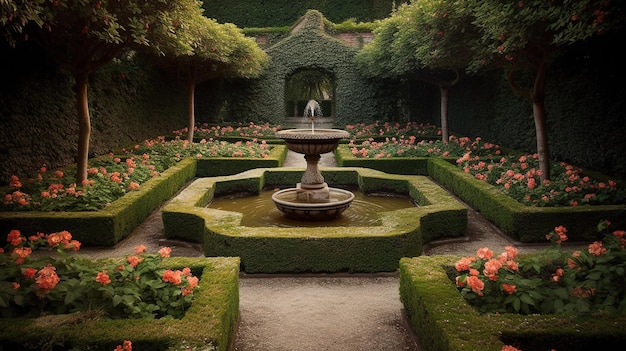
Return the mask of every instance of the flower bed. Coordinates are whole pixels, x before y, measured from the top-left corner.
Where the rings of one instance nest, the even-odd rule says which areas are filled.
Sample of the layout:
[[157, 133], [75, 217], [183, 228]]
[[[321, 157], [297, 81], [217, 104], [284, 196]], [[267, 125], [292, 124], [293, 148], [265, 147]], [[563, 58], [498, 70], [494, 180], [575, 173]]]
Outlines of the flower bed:
[[[194, 294], [193, 302], [182, 317], [178, 319], [169, 318], [149, 319], [138, 318], [128, 319], [113, 319], [99, 318], [100, 311], [84, 311], [67, 314], [42, 316], [37, 318], [0, 318], [0, 348], [10, 350], [43, 349], [67, 349], [113, 350], [125, 340], [132, 341], [132, 345], [139, 350], [169, 351], [182, 350], [229, 350], [234, 339], [239, 311], [239, 292], [238, 288], [239, 258], [167, 258], [162, 263], [162, 269], [178, 270], [188, 266], [194, 272], [199, 272], [199, 284]], [[101, 261], [106, 265], [108, 261]]]
[[[277, 167], [281, 165], [287, 153], [286, 146], [274, 145], [266, 157], [241, 157], [183, 158], [179, 161], [175, 160], [171, 167], [141, 184], [132, 191], [125, 192], [122, 196], [103, 208], [93, 211], [0, 211], [0, 230], [9, 231], [16, 228], [29, 235], [41, 231], [46, 232], [69, 231], [86, 246], [112, 246], [124, 238], [155, 209], [168, 200], [190, 180], [198, 176], [234, 174], [248, 169], [260, 167]], [[154, 158], [174, 158], [183, 156], [155, 153]], [[134, 150], [142, 150], [139, 146]], [[98, 172], [102, 176], [104, 172]]]
[[416, 136], [421, 140], [430, 138], [435, 139], [440, 138], [442, 131], [435, 125], [426, 123], [408, 122], [404, 123], [382, 122], [378, 122], [368, 124], [362, 123], [358, 124], [348, 125], [344, 129], [350, 133], [350, 139], [366, 139], [373, 138], [377, 139], [390, 137], [388, 138], [403, 136]]
[[[258, 124], [251, 123], [245, 124], [241, 123], [233, 124], [218, 124], [212, 125], [205, 123], [194, 128], [194, 140], [199, 140], [203, 139], [208, 140], [237, 141], [246, 141], [263, 140], [273, 144], [283, 142], [274, 136], [277, 131], [282, 129], [282, 125]], [[188, 132], [188, 128], [183, 128], [173, 132], [174, 136], [178, 138], [185, 138]]]
[[505, 345], [516, 345], [524, 351], [546, 350], [552, 348], [559, 350], [573, 350], [610, 349], [626, 342], [626, 334], [623, 328], [626, 319], [624, 315], [601, 313], [582, 318], [575, 315], [525, 315], [505, 313], [481, 314], [462, 297], [450, 275], [454, 268], [454, 264], [462, 257], [454, 256], [423, 256], [414, 258], [402, 258], [400, 262], [400, 296], [413, 330], [417, 334], [421, 347], [426, 351], [457, 351], [461, 350], [502, 351]]
[[587, 240], [593, 236], [596, 223], [604, 218], [620, 224], [624, 223], [626, 216], [626, 193], [616, 182], [597, 174], [590, 176], [570, 165], [555, 164], [553, 179], [551, 183], [541, 183], [534, 155], [516, 155], [510, 152], [505, 153], [496, 145], [483, 142], [478, 138], [468, 142], [466, 138], [451, 137], [451, 144], [444, 147], [438, 142], [405, 138], [395, 140], [391, 139], [384, 142], [366, 142], [359, 145], [340, 145], [335, 152], [339, 165], [345, 167], [366, 167], [397, 174], [417, 174], [430, 176], [471, 206], [479, 211], [508, 235], [523, 242], [540, 242], [544, 233], [561, 224], [574, 229], [571, 234], [572, 240]]

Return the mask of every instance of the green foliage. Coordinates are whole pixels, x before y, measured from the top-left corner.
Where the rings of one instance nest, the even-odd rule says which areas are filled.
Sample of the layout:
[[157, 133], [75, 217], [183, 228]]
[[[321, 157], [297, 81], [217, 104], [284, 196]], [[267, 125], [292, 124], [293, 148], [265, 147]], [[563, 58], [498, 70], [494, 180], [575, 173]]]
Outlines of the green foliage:
[[[198, 284], [198, 280], [188, 267], [182, 270], [164, 269], [160, 267], [163, 258], [168, 257], [172, 249], [162, 248], [158, 254], [145, 254], [145, 245], [135, 248], [136, 254], [117, 260], [97, 262], [70, 254], [66, 251], [78, 251], [81, 243], [72, 239], [72, 235], [66, 231], [44, 235], [43, 233], [27, 238], [21, 235], [20, 231], [14, 230], [8, 234], [8, 243], [0, 257], [0, 283], [3, 287], [0, 291], [0, 303], [3, 318], [25, 317], [30, 318], [50, 314], [65, 314], [90, 311], [99, 318], [140, 318], [145, 319], [164, 318], [181, 318], [193, 299], [193, 291]], [[56, 250], [56, 255], [32, 257], [32, 252], [39, 248]]]
[[368, 121], [379, 119], [380, 115], [393, 115], [386, 111], [376, 96], [378, 86], [376, 82], [370, 82], [358, 74], [352, 61], [357, 50], [344, 45], [326, 32], [322, 13], [313, 10], [307, 12], [300, 23], [293, 29], [291, 34], [266, 50], [271, 58], [270, 64], [259, 79], [251, 81], [244, 89], [231, 89], [233, 97], [228, 99], [230, 104], [228, 114], [230, 118], [238, 121], [267, 122], [271, 124], [284, 124], [286, 116], [285, 101], [288, 91], [285, 84], [291, 77], [302, 71], [317, 71], [321, 75], [329, 76], [333, 83], [334, 117], [337, 125], [344, 125], [354, 121]]
[[405, 76], [422, 76], [426, 73], [420, 71], [434, 71], [438, 70], [463, 71], [473, 57], [472, 44], [478, 37], [477, 30], [472, 24], [464, 1], [453, 1], [431, 0], [414, 2], [402, 5], [388, 17], [378, 22], [374, 32], [374, 41], [367, 45], [363, 49], [357, 56], [356, 60], [361, 68], [367, 75], [400, 77]]
[[361, 22], [368, 22], [386, 17], [390, 14], [394, 6], [409, 1], [405, 0], [375, 0], [371, 1], [355, 0], [311, 0], [295, 2], [287, 0], [277, 0], [262, 2], [251, 0], [241, 0], [227, 3], [217, 0], [204, 0], [203, 5], [207, 17], [214, 18], [221, 23], [229, 22], [234, 23], [240, 27], [254, 28], [287, 26], [292, 24], [308, 10], [314, 9], [326, 14], [329, 20], [337, 23], [352, 19]]
[[[458, 261], [455, 266], [459, 274], [456, 281], [462, 295], [482, 312], [515, 313], [529, 314], [568, 313], [581, 314], [603, 312], [625, 314], [626, 310], [626, 287], [623, 282], [626, 271], [626, 253], [624, 249], [625, 232], [621, 229], [607, 234], [608, 222], [600, 222], [599, 230], [603, 235], [603, 240], [590, 244], [588, 250], [576, 251], [569, 253], [562, 251], [559, 246], [547, 249], [537, 254], [517, 258], [517, 250], [513, 247], [507, 247], [505, 252], [496, 257], [488, 248], [479, 249], [476, 256], [466, 257]], [[567, 240], [566, 229], [560, 226], [547, 235], [548, 239], [557, 244]]]
[[124, 150], [126, 154], [124, 159], [110, 155], [89, 160], [88, 179], [82, 184], [77, 186], [72, 177], [76, 171], [75, 166], [63, 171], [48, 172], [45, 166], [41, 167], [31, 180], [22, 181], [16, 176], [12, 176], [8, 189], [3, 197], [3, 202], [0, 206], [0, 211], [96, 211], [106, 207], [129, 192], [138, 190], [147, 180], [160, 176], [161, 173], [186, 157], [201, 158], [231, 157], [236, 158], [268, 158], [272, 147], [263, 141], [259, 143], [250, 141], [230, 143], [223, 141], [202, 141], [194, 143], [179, 139], [168, 141], [163, 137], [147, 141], [128, 150]]
[[537, 59], [550, 60], [550, 55], [564, 47], [610, 31], [620, 27], [624, 19], [623, 7], [620, 3], [599, 0], [587, 1], [567, 0], [556, 2], [536, 0], [524, 1], [510, 1], [490, 0], [488, 1], [470, 1], [469, 6], [475, 19], [474, 24], [480, 29], [481, 39], [472, 67], [474, 69], [493, 63], [512, 65], [523, 63], [537, 64]]

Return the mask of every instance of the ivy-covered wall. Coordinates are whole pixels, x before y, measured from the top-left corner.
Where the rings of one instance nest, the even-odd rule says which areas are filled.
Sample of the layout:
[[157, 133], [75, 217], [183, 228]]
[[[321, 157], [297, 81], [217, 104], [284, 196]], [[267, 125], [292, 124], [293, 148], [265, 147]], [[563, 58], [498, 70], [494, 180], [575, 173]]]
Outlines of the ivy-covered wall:
[[318, 10], [329, 20], [335, 23], [340, 23], [348, 19], [353, 19], [358, 22], [368, 22], [387, 17], [391, 14], [393, 7], [409, 0], [302, 0], [298, 1], [290, 0], [238, 0], [234, 1], [212, 0], [203, 0], [204, 15], [221, 23], [233, 23], [242, 28], [284, 27], [292, 25], [310, 9]]
[[[77, 152], [78, 127], [75, 96], [72, 89], [73, 83], [70, 75], [54, 65], [50, 59], [34, 46], [28, 45], [15, 48], [0, 46], [0, 54], [4, 61], [0, 68], [0, 146], [0, 185], [7, 184], [12, 174], [22, 177], [33, 175], [43, 163], [51, 170], [74, 163]], [[118, 61], [106, 66], [91, 77], [89, 88], [89, 98], [92, 128], [90, 151], [91, 156], [106, 154], [116, 148], [127, 146], [162, 135], [170, 135], [173, 130], [186, 126], [186, 95], [180, 87], [170, 81], [139, 58], [125, 61]]]
[[[269, 122], [273, 124], [284, 124], [286, 120], [285, 97], [285, 83], [289, 76], [300, 70], [317, 70], [332, 77], [334, 82], [334, 119], [337, 126], [358, 122], [366, 123], [389, 118], [393, 119], [397, 114], [396, 95], [388, 92], [397, 91], [387, 82], [368, 81], [357, 71], [353, 59], [358, 49], [347, 46], [327, 33], [324, 27], [324, 16], [319, 11], [309, 10], [288, 36], [266, 50], [271, 59], [270, 65], [260, 78], [252, 81], [235, 81], [214, 82], [204, 85], [198, 94], [206, 101], [211, 100], [212, 104], [204, 104], [198, 108], [198, 121], [217, 122], [215, 112], [220, 113], [221, 120], [232, 121]], [[221, 99], [216, 97], [216, 86], [221, 86], [228, 92], [228, 96], [221, 95]], [[380, 94], [381, 90], [387, 93]]]

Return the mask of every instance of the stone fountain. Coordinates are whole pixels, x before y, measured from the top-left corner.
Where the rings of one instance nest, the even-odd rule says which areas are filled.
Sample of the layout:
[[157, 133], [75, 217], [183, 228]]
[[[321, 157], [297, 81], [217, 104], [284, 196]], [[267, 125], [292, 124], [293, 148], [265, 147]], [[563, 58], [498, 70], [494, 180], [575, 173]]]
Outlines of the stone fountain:
[[346, 190], [329, 187], [319, 170], [318, 163], [322, 154], [335, 151], [340, 140], [349, 137], [349, 133], [343, 130], [333, 129], [315, 129], [315, 113], [321, 114], [321, 110], [316, 100], [310, 100], [305, 107], [304, 117], [311, 119], [311, 128], [297, 129], [290, 129], [279, 131], [274, 135], [284, 140], [288, 149], [299, 154], [303, 154], [307, 165], [300, 182], [293, 188], [284, 189], [273, 194], [272, 199], [278, 209], [289, 217], [302, 220], [328, 220], [337, 217], [349, 207], [354, 198], [354, 194]]

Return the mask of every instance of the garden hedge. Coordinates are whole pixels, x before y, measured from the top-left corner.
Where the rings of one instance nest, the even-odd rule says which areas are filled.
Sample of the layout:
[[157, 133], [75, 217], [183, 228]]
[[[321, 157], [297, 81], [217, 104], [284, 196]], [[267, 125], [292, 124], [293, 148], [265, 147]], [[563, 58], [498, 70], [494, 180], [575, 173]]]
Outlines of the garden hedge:
[[535, 351], [551, 349], [572, 351], [613, 349], [615, 345], [623, 345], [626, 340], [626, 333], [623, 328], [626, 316], [614, 314], [604, 314], [585, 316], [553, 315], [481, 314], [466, 302], [457, 289], [450, 273], [454, 270], [454, 263], [461, 257], [441, 255], [443, 256], [425, 256], [401, 259], [399, 270], [400, 298], [412, 329], [416, 334], [423, 351], [500, 351], [504, 345], [512, 345], [524, 351]]
[[29, 211], [0, 212], [0, 231], [5, 234], [14, 229], [19, 229], [25, 236], [39, 232], [50, 233], [65, 230], [69, 231], [75, 239], [85, 246], [113, 246], [126, 237], [156, 209], [169, 199], [195, 177], [216, 174], [233, 174], [253, 168], [262, 167], [280, 167], [287, 153], [286, 147], [281, 145], [275, 145], [267, 159], [242, 158], [226, 158], [184, 159], [162, 173], [159, 177], [153, 178], [142, 184], [139, 190], [130, 192], [100, 211], [66, 212], [51, 212]]
[[[525, 206], [494, 187], [464, 172], [453, 164], [453, 159], [439, 158], [397, 158], [381, 159], [357, 158], [352, 155], [348, 146], [340, 144], [335, 153], [339, 166], [354, 166], [371, 168], [394, 174], [412, 174], [427, 175], [458, 197], [472, 208], [477, 210], [487, 219], [492, 222], [507, 235], [516, 240], [529, 243], [546, 243], [545, 235], [561, 224], [568, 229], [568, 236], [571, 241], [588, 241], [596, 238], [597, 232], [596, 227], [601, 220], [609, 220], [617, 227], [626, 227], [626, 205], [587, 206], [567, 207], [533, 207]], [[601, 177], [605, 177], [599, 174], [594, 174], [594, 178]]]
[[163, 261], [164, 268], [178, 269], [189, 267], [194, 271], [201, 272], [198, 288], [194, 290], [194, 301], [182, 319], [171, 319], [163, 318], [154, 320], [136, 319], [119, 319], [115, 320], [97, 319], [90, 316], [89, 312], [66, 315], [54, 315], [31, 319], [7, 318], [0, 319], [0, 350], [16, 351], [37, 349], [42, 350], [75, 350], [109, 351], [122, 344], [124, 340], [130, 340], [135, 350], [168, 351], [175, 351], [187, 349], [225, 351], [231, 350], [235, 337], [239, 313], [239, 259], [235, 257], [225, 258], [168, 258]]
[[583, 206], [569, 207], [534, 207], [526, 206], [499, 191], [495, 187], [477, 179], [471, 175], [464, 172], [447, 160], [434, 158], [428, 161], [428, 175], [472, 207], [480, 212], [487, 219], [494, 223], [507, 235], [522, 242], [546, 242], [545, 235], [552, 231], [556, 227], [563, 224], [568, 230], [567, 235], [571, 241], [587, 241], [596, 239], [598, 223], [602, 220], [610, 220], [617, 229], [626, 226], [626, 205]]
[[73, 238], [81, 242], [85, 246], [112, 246], [127, 236], [147, 217], [164, 202], [168, 200], [196, 175], [196, 161], [192, 159], [185, 159], [165, 171], [158, 177], [153, 178], [142, 184], [139, 190], [130, 192], [103, 209], [96, 211], [70, 212], [51, 212], [29, 211], [0, 212], [0, 231], [5, 234], [14, 229], [19, 229], [26, 236], [39, 232], [49, 233], [67, 230], [72, 234]]
[[237, 256], [241, 258], [241, 270], [250, 273], [341, 272], [371, 272], [396, 271], [400, 257], [420, 256], [423, 244], [437, 239], [462, 236], [467, 226], [467, 208], [438, 186], [425, 177], [417, 176], [392, 175], [369, 169], [355, 168], [327, 168], [321, 172], [330, 187], [357, 186], [364, 192], [381, 191], [408, 195], [419, 203], [418, 207], [381, 213], [380, 226], [362, 227], [326, 227], [304, 228], [256, 227], [241, 226], [242, 213], [212, 209], [207, 206], [213, 197], [234, 193], [258, 194], [261, 190], [296, 185], [302, 174], [302, 170], [297, 168], [281, 168], [277, 169], [255, 169], [232, 176], [197, 179], [161, 209], [166, 237], [202, 243], [206, 256]]

